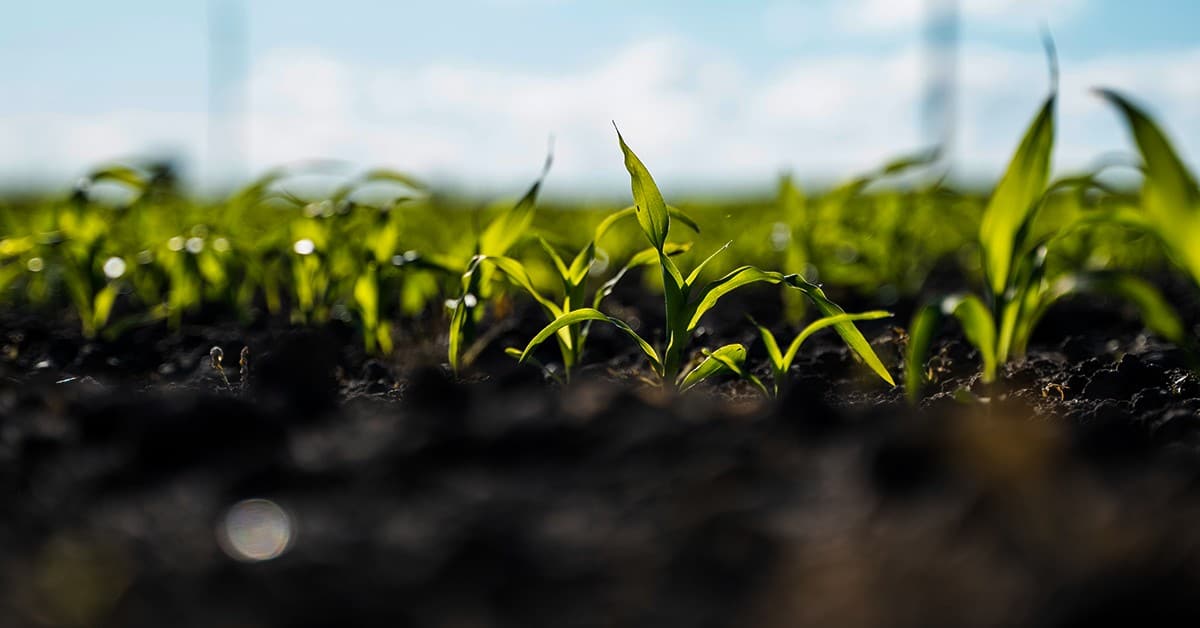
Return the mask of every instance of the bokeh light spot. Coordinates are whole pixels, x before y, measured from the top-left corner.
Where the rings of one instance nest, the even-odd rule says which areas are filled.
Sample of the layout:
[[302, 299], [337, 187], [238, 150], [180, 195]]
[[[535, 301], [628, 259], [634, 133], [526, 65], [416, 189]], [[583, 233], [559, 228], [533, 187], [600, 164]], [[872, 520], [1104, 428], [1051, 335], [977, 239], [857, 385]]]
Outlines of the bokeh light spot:
[[106, 277], [110, 279], [116, 279], [122, 276], [126, 270], [126, 263], [121, 257], [110, 257], [105, 262], [103, 266], [103, 271]]
[[315, 243], [310, 239], [305, 238], [298, 240], [294, 243], [293, 248], [294, 252], [300, 255], [307, 255], [312, 254], [315, 250]]
[[223, 551], [233, 559], [245, 562], [261, 562], [279, 557], [287, 550], [293, 540], [294, 534], [291, 518], [279, 505], [267, 499], [249, 499], [237, 503], [230, 507], [220, 522], [217, 532], [217, 539]]

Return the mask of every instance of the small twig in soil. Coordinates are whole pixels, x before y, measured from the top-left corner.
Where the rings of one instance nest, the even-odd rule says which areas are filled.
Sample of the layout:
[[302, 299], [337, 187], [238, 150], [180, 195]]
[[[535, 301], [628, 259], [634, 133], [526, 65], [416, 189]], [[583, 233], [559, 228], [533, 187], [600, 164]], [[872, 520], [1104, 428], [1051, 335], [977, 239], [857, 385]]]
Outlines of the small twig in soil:
[[1065, 401], [1065, 392], [1070, 389], [1066, 385], [1055, 383], [1048, 383], [1043, 387], [1042, 394], [1042, 398], [1049, 398], [1051, 391], [1057, 392], [1060, 401]]

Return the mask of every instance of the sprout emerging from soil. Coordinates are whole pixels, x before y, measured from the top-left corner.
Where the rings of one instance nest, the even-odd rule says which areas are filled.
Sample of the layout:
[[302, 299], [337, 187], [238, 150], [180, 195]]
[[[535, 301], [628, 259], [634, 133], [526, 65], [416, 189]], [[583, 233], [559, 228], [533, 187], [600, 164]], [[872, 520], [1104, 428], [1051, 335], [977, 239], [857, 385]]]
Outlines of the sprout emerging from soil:
[[249, 381], [249, 361], [250, 351], [247, 345], [242, 347], [239, 359], [239, 391], [244, 391]]
[[224, 352], [219, 346], [213, 346], [209, 352], [211, 368], [217, 372], [228, 389], [232, 390], [232, 387], [222, 365]]

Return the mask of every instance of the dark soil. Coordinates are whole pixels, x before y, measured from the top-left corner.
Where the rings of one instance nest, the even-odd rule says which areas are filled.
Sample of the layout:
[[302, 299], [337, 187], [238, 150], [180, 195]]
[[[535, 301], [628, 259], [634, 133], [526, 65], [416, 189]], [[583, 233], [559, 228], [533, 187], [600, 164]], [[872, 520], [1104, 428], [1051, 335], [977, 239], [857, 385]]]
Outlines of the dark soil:
[[[743, 384], [725, 381], [680, 398], [640, 384], [645, 372], [622, 338], [597, 328], [587, 367], [566, 389], [547, 383], [535, 369], [516, 369], [499, 348], [520, 344], [543, 323], [532, 310], [493, 343], [463, 383], [440, 369], [443, 321], [418, 321], [399, 331], [395, 359], [366, 360], [352, 328], [339, 325], [304, 331], [281, 324], [136, 330], [115, 343], [83, 342], [70, 324], [47, 317], [0, 316], [0, 625], [161, 627], [476, 626], [995, 626], [1200, 625], [1200, 387], [1185, 353], [1143, 336], [1135, 322], [1107, 303], [1087, 302], [1061, 307], [1045, 323], [1028, 358], [1006, 367], [1002, 382], [988, 388], [976, 381], [977, 361], [951, 325], [932, 365], [937, 380], [918, 410], [866, 374], [832, 338], [817, 338], [802, 352], [782, 399], [764, 402]], [[246, 499], [269, 500], [283, 509], [292, 535], [282, 556], [253, 563], [235, 559], [222, 523]], [[752, 341], [742, 315], [775, 322], [773, 292], [722, 305], [696, 346]], [[862, 326], [894, 373], [898, 373], [904, 334], [885, 322]], [[229, 387], [209, 365], [209, 348], [221, 345]], [[250, 347], [250, 376], [241, 386], [236, 356]], [[654, 308], [632, 307], [649, 329], [656, 325]]]

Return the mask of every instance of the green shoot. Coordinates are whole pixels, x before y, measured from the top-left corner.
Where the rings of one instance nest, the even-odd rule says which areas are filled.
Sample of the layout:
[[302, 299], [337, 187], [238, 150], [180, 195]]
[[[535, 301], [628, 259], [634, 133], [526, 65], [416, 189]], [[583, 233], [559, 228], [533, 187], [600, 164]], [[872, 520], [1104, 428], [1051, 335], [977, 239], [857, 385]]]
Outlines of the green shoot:
[[704, 360], [684, 376], [680, 383], [680, 391], [685, 392], [706, 379], [719, 373], [728, 372], [751, 383], [765, 395], [769, 395], [768, 390], [761, 380], [744, 368], [747, 352], [746, 348], [740, 344], [729, 344], [712, 351], [703, 348]]
[[[475, 245], [475, 255], [469, 262], [461, 277], [461, 289], [458, 297], [449, 303], [452, 309], [448, 343], [448, 362], [457, 375], [465, 365], [463, 359], [468, 346], [474, 341], [476, 324], [482, 315], [482, 309], [477, 309], [491, 278], [491, 266], [506, 265], [523, 279], [527, 276], [523, 268], [518, 269], [516, 261], [511, 264], [499, 260], [508, 260], [504, 256], [517, 240], [525, 234], [532, 223], [538, 193], [552, 163], [552, 154], [547, 156], [540, 176], [517, 203], [497, 216], [484, 230]], [[551, 306], [550, 312], [556, 315], [561, 311], [555, 306]], [[539, 297], [539, 301], [544, 307], [551, 302]]]
[[[755, 322], [773, 370], [772, 394], [778, 395], [782, 384], [803, 343], [817, 331], [843, 323], [862, 320], [875, 320], [893, 316], [890, 312], [877, 310], [867, 312], [851, 314], [844, 313], [820, 318], [807, 325], [789, 344], [786, 351], [782, 351], [773, 333], [765, 327]], [[886, 381], [892, 383], [886, 369], [881, 366], [876, 372]]]
[[[980, 353], [983, 383], [995, 382], [999, 366], [1025, 353], [1035, 326], [1051, 305], [1069, 295], [1082, 292], [1098, 292], [1119, 297], [1135, 306], [1149, 329], [1169, 340], [1178, 341], [1183, 336], [1182, 325], [1174, 311], [1151, 284], [1125, 273], [1076, 270], [1052, 279], [1045, 275], [1050, 246], [1065, 234], [1101, 224], [1138, 224], [1127, 212], [1103, 213], [1080, 217], [1048, 236], [1033, 238], [1031, 225], [1052, 193], [1074, 186], [1095, 186], [1095, 176], [1075, 177], [1048, 185], [1054, 133], [1054, 89], [1031, 123], [985, 209], [979, 233], [985, 281], [984, 300], [974, 295], [953, 295], [919, 309], [912, 322], [906, 360], [907, 394], [913, 404], [920, 400], [920, 388], [927, 381], [924, 364], [943, 315], [957, 318], [968, 340]], [[1159, 207], [1150, 214], [1160, 217], [1191, 198], [1187, 180], [1169, 146], [1138, 111], [1114, 94], [1104, 93], [1127, 114], [1150, 163], [1165, 173], [1166, 184], [1147, 176], [1146, 204]], [[1187, 231], [1173, 222], [1176, 234]], [[1057, 68], [1051, 51], [1051, 68]], [[1172, 201], [1155, 200], [1170, 197]]]
[[[762, 270], [750, 265], [740, 266], [720, 278], [703, 285], [699, 282], [703, 268], [728, 246], [719, 249], [704, 260], [685, 277], [672, 259], [667, 241], [671, 219], [671, 213], [647, 168], [625, 142], [618, 129], [618, 140], [631, 181], [635, 215], [652, 248], [651, 256], [657, 256], [663, 277], [667, 343], [661, 353], [625, 323], [594, 308], [558, 313], [555, 319], [530, 341], [521, 355], [523, 361], [537, 345], [574, 325], [594, 321], [606, 322], [615, 326], [631, 338], [646, 357], [655, 373], [665, 385], [691, 388], [710, 375], [728, 370], [736, 372], [729, 364], [737, 364], [735, 349], [727, 347], [721, 354], [713, 353], [706, 356], [710, 365], [686, 375], [682, 373], [687, 348], [694, 331], [704, 315], [714, 307], [722, 297], [739, 288], [758, 283], [781, 284], [800, 290], [827, 317], [845, 313], [838, 306], [827, 299], [821, 289], [797, 276]], [[831, 323], [851, 348], [885, 381], [892, 384], [892, 379], [866, 340], [849, 319]]]
[[1111, 90], [1098, 90], [1099, 94], [1114, 106], [1121, 113], [1142, 157], [1145, 173], [1142, 191], [1143, 219], [1136, 219], [1136, 225], [1160, 238], [1176, 261], [1200, 285], [1200, 210], [1200, 191], [1195, 176], [1188, 170], [1169, 140], [1153, 119], [1123, 95]]

